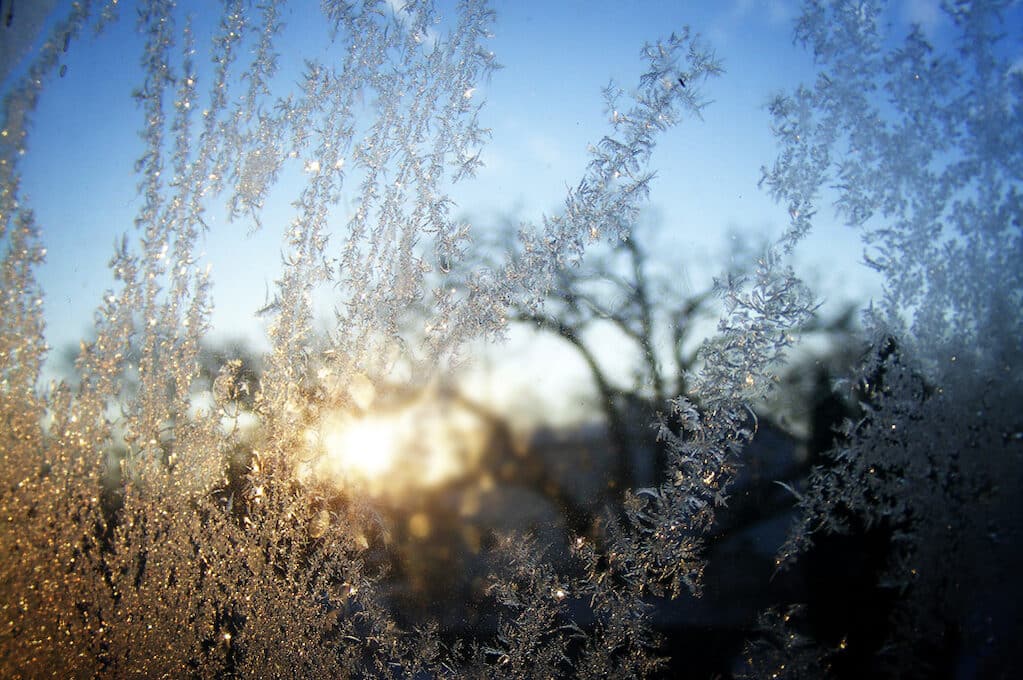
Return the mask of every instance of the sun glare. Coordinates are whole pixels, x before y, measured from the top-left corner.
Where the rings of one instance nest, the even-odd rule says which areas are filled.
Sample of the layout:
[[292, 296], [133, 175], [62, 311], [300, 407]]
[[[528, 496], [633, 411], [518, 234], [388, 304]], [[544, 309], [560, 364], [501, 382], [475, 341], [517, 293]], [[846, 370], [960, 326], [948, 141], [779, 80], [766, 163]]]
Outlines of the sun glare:
[[436, 400], [423, 400], [399, 409], [379, 411], [359, 416], [348, 414], [329, 414], [318, 426], [307, 431], [307, 441], [314, 454], [307, 471], [315, 476], [335, 478], [340, 483], [354, 485], [374, 495], [395, 494], [411, 488], [436, 485], [460, 475], [479, 458], [485, 437], [479, 420], [473, 416]]
[[359, 477], [364, 481], [376, 479], [389, 473], [396, 463], [401, 447], [401, 431], [399, 419], [388, 417], [371, 415], [360, 418], [352, 418], [327, 428], [323, 441], [327, 457], [341, 471]]

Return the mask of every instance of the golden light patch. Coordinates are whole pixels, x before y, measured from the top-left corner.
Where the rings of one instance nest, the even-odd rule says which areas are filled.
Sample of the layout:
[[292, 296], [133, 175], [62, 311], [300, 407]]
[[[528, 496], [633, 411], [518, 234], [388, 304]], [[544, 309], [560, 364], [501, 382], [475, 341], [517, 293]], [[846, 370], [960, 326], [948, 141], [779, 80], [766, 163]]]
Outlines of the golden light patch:
[[423, 512], [412, 514], [408, 522], [408, 529], [410, 534], [415, 538], [420, 539], [424, 539], [428, 537], [432, 531], [432, 529], [429, 517]]

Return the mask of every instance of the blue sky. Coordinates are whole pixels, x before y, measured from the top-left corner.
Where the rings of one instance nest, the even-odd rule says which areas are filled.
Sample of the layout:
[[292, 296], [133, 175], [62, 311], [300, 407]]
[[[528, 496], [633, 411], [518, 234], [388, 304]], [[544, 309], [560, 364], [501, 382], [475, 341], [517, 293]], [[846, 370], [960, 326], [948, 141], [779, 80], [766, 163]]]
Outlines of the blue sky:
[[[658, 250], [678, 266], [680, 285], [698, 287], [719, 266], [726, 230], [734, 227], [754, 235], [780, 233], [787, 220], [786, 212], [756, 188], [761, 165], [770, 163], [774, 154], [765, 105], [771, 94], [812, 78], [812, 58], [790, 40], [796, 3], [780, 0], [719, 2], [567, 0], [559, 2], [498, 1], [492, 48], [503, 67], [476, 93], [487, 100], [481, 120], [494, 134], [482, 157], [486, 165], [474, 180], [455, 187], [458, 210], [481, 228], [503, 214], [531, 220], [558, 211], [568, 187], [578, 182], [588, 160], [585, 149], [607, 131], [600, 90], [612, 78], [627, 89], [638, 81], [640, 46], [688, 25], [703, 36], [724, 62], [725, 74], [702, 87], [711, 101], [702, 121], [687, 121], [664, 137], [653, 155], [658, 174], [652, 190], [650, 212], [658, 226]], [[132, 166], [141, 148], [136, 133], [142, 116], [129, 96], [139, 77], [133, 14], [129, 14], [98, 38], [87, 37], [71, 45], [64, 62], [69, 69], [45, 88], [22, 167], [23, 187], [39, 219], [49, 256], [39, 275], [46, 294], [48, 341], [58, 350], [77, 341], [87, 330], [104, 289], [113, 284], [106, 266], [116, 237], [131, 229], [138, 203]], [[253, 316], [279, 271], [281, 234], [291, 216], [287, 204], [274, 208], [263, 232], [248, 237], [245, 224], [228, 224], [222, 215], [211, 214], [211, 231], [200, 248], [213, 267], [215, 335], [258, 337], [262, 323]], [[820, 279], [825, 296], [839, 300], [876, 294], [877, 283], [864, 275], [857, 235], [830, 220], [825, 210], [816, 233], [798, 255], [805, 271]], [[306, 47], [317, 26], [312, 3], [295, 1], [284, 16], [288, 26], [282, 47], [288, 57]], [[932, 2], [913, 0], [902, 5], [903, 18], [927, 19]], [[210, 20], [197, 12], [197, 27]]]

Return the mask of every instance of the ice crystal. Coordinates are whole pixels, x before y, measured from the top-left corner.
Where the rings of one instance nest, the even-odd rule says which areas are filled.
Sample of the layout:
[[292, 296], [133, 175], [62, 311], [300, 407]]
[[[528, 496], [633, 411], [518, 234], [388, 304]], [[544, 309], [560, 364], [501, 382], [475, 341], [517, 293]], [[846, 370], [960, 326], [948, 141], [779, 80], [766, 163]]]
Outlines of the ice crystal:
[[952, 37], [935, 41], [916, 25], [901, 37], [885, 29], [883, 2], [808, 2], [795, 30], [797, 39], [813, 51], [820, 70], [815, 83], [774, 99], [771, 108], [782, 153], [763, 178], [770, 191], [791, 207], [793, 233], [806, 231], [821, 195], [833, 195], [839, 216], [864, 234], [866, 263], [884, 275], [884, 297], [864, 314], [873, 345], [853, 392], [861, 400], [862, 420], [847, 423], [827, 464], [817, 471], [801, 503], [805, 517], [779, 558], [782, 564], [794, 559], [822, 532], [889, 531], [892, 542], [888, 573], [880, 586], [906, 594], [896, 611], [885, 653], [901, 676], [917, 663], [922, 643], [939, 638], [955, 621], [970, 652], [995, 658], [1009, 652], [1009, 639], [983, 635], [976, 627], [974, 611], [989, 601], [1015, 557], [1004, 541], [1019, 531], [1018, 513], [1009, 509], [1020, 488], [1020, 448], [1007, 434], [1018, 430], [1019, 416], [1009, 404], [1018, 403], [1021, 387], [1021, 271], [1023, 207], [1019, 192], [1023, 79], [1011, 60], [1019, 35], [1006, 33], [1005, 2], [948, 3], [941, 6]]
[[[138, 0], [131, 13], [144, 40], [136, 98], [142, 123], [136, 223], [110, 257], [113, 284], [97, 307], [93, 339], [82, 343], [75, 365], [77, 384], [36, 385], [47, 351], [37, 267], [45, 255], [36, 221], [19, 188], [18, 159], [30, 147], [29, 122], [46, 82], [66, 74], [59, 61], [85, 31], [119, 19], [124, 2], [74, 2], [6, 97], [0, 129], [0, 422], [0, 458], [6, 479], [0, 493], [0, 673], [6, 676], [413, 677], [417, 675], [631, 677], [653, 674], [659, 667], [648, 598], [700, 590], [704, 537], [726, 503], [743, 448], [758, 432], [753, 404], [774, 388], [773, 372], [816, 304], [784, 259], [812, 225], [822, 187], [835, 183], [840, 213], [867, 235], [870, 263], [886, 274], [886, 297], [867, 317], [878, 346], [860, 381], [865, 413], [803, 495], [806, 519], [789, 548], [804, 548], [815, 530], [840, 528], [851, 513], [869, 525], [887, 523], [907, 546], [891, 564], [893, 584], [911, 588], [917, 608], [951, 586], [931, 566], [939, 549], [955, 568], [993, 532], [1018, 481], [1020, 319], [1019, 76], [996, 46], [997, 2], [948, 6], [961, 37], [960, 62], [937, 54], [918, 29], [893, 51], [878, 36], [878, 6], [871, 2], [808, 3], [797, 33], [824, 65], [818, 83], [771, 102], [782, 153], [763, 181], [788, 207], [792, 228], [750, 268], [716, 282], [724, 310], [717, 335], [702, 346], [695, 371], [660, 422], [666, 468], [660, 486], [630, 490], [593, 532], [550, 547], [517, 535], [498, 540], [483, 597], [493, 610], [494, 637], [448, 643], [433, 624], [403, 628], [382, 585], [389, 537], [367, 500], [309, 475], [309, 451], [332, 408], [362, 414], [381, 399], [368, 376], [401, 359], [439, 367], [470, 340], [501, 335], [510, 312], [538, 311], [562, 272], [577, 265], [593, 240], [626, 245], [649, 192], [653, 150], [667, 129], [702, 111], [701, 86], [721, 70], [710, 49], [686, 29], [641, 49], [644, 72], [634, 91], [610, 83], [604, 93], [610, 131], [590, 148], [591, 162], [558, 213], [521, 229], [516, 246], [489, 267], [466, 267], [473, 229], [451, 217], [450, 184], [472, 178], [489, 133], [480, 123], [481, 87], [497, 64], [486, 45], [493, 13], [484, 0], [465, 0], [443, 21], [432, 2], [323, 2], [331, 37], [328, 55], [308, 58], [292, 93], [278, 90], [285, 1], [224, 0], [208, 43], [174, 0]], [[236, 356], [204, 370], [200, 355], [212, 305], [210, 272], [200, 263], [199, 243], [217, 209], [251, 229], [262, 229], [268, 201], [286, 174], [300, 178], [282, 248], [282, 273], [265, 308], [269, 345], [258, 377]], [[756, 670], [822, 656], [816, 648], [798, 645], [749, 663]], [[327, 290], [336, 319], [325, 339], [315, 332], [315, 296]], [[436, 530], [431, 517], [416, 511], [404, 529], [419, 541]], [[421, 347], [408, 348], [409, 311], [425, 312]], [[769, 611], [762, 620], [773, 630], [787, 623]]]
[[[636, 215], [651, 175], [646, 167], [656, 135], [699, 106], [695, 89], [669, 88], [685, 59], [685, 78], [695, 83], [718, 68], [686, 33], [643, 49], [649, 67], [633, 104], [595, 151], [589, 174], [540, 232], [524, 232], [528, 260], [429, 294], [424, 281], [435, 260], [443, 272], [464, 255], [469, 230], [450, 218], [446, 184], [472, 176], [488, 132], [478, 124], [477, 87], [497, 64], [485, 44], [492, 13], [484, 2], [460, 2], [456, 20], [440, 33], [433, 3], [323, 3], [340, 61], [307, 60], [298, 91], [283, 96], [273, 90], [283, 3], [225, 0], [209, 46], [212, 69], [208, 82], [193, 57], [198, 51], [193, 26], [171, 0], [141, 0], [134, 11], [144, 43], [135, 98], [143, 121], [135, 231], [122, 237], [110, 262], [115, 283], [96, 312], [95, 339], [83, 343], [76, 364], [78, 387], [60, 383], [39, 394], [35, 385], [45, 353], [40, 291], [32, 273], [44, 255], [30, 210], [20, 204], [16, 167], [36, 101], [58, 58], [85, 27], [118, 19], [122, 4], [77, 3], [5, 101], [0, 216], [5, 240], [2, 352], [5, 486], [3, 492], [3, 668], [6, 675], [66, 674], [347, 677], [448, 669], [457, 662], [533, 674], [540, 649], [545, 672], [571, 669], [565, 651], [585, 637], [587, 674], [595, 677], [615, 668], [635, 675], [650, 667], [640, 603], [618, 596], [600, 577], [592, 554], [587, 579], [555, 574], [536, 548], [518, 552], [520, 595], [499, 583], [493, 595], [509, 610], [493, 650], [443, 659], [433, 632], [400, 630], [379, 599], [371, 551], [378, 532], [372, 513], [303, 475], [303, 444], [327, 401], [365, 410], [375, 397], [363, 371], [374, 370], [381, 339], [398, 337], [404, 310], [433, 295], [426, 342], [440, 356], [479, 334], [500, 333], [509, 296], [540, 296], [557, 268], [578, 258], [592, 228], [620, 232]], [[306, 177], [283, 248], [284, 272], [266, 309], [271, 345], [258, 383], [245, 375], [241, 359], [227, 359], [211, 375], [211, 408], [194, 408], [193, 399], [201, 387], [200, 344], [208, 327], [211, 282], [196, 253], [213, 199], [224, 198], [230, 215], [258, 230], [268, 194], [294, 162]], [[338, 296], [337, 323], [325, 349], [313, 335], [312, 292], [328, 281]], [[565, 618], [568, 601], [587, 596], [601, 617], [595, 633], [587, 634]], [[340, 190], [354, 182], [358, 197], [348, 216], [338, 215]], [[243, 408], [259, 421], [256, 440], [238, 427]], [[414, 536], [430, 534], [429, 517], [416, 514], [408, 526]]]

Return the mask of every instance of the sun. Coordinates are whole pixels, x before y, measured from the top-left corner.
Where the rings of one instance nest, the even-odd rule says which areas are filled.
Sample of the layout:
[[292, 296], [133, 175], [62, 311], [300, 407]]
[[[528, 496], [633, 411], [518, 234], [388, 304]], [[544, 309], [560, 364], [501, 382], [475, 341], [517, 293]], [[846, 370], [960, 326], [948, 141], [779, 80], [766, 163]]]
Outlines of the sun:
[[432, 399], [424, 399], [401, 407], [361, 414], [335, 413], [326, 414], [317, 426], [307, 431], [307, 443], [313, 453], [306, 472], [331, 479], [374, 495], [398, 495], [412, 488], [435, 486], [465, 473], [479, 458], [484, 441], [480, 422], [472, 416]]
[[323, 444], [326, 457], [338, 471], [366, 482], [386, 476], [395, 466], [400, 456], [403, 443], [403, 429], [399, 418], [381, 415], [368, 415], [363, 417], [337, 419], [327, 422], [324, 429]]

